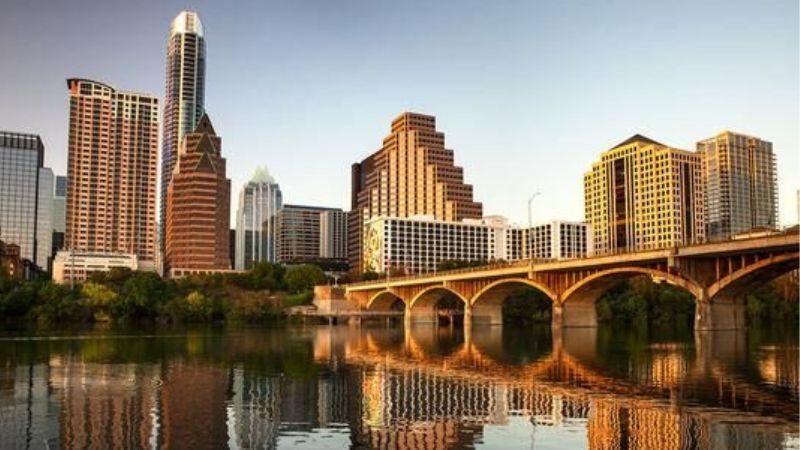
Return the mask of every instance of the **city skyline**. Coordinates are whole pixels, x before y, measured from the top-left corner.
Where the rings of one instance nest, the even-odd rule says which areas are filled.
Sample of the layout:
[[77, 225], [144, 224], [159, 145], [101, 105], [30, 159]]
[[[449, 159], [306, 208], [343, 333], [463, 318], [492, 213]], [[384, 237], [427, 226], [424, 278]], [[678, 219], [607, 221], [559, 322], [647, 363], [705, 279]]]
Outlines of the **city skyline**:
[[[284, 5], [222, 8], [201, 2], [188, 7], [199, 13], [209, 37], [207, 107], [225, 141], [234, 191], [248, 179], [253, 162], [271, 167], [291, 202], [347, 208], [349, 164], [375, 152], [387, 120], [405, 110], [433, 114], [456, 154], [456, 164], [466, 168], [465, 181], [475, 187], [475, 200], [484, 204], [486, 214], [502, 214], [524, 224], [528, 191], [545, 193], [535, 201], [535, 221], [583, 218], [581, 178], [597, 155], [631, 134], [640, 133], [656, 137], [672, 147], [693, 151], [697, 142], [725, 129], [761, 137], [773, 143], [778, 162], [780, 224], [796, 223], [797, 155], [797, 64], [784, 56], [797, 54], [796, 4], [784, 1], [767, 10], [753, 2], [670, 7], [629, 5], [603, 9], [514, 4], [484, 9], [479, 17], [468, 6], [460, 10], [431, 4], [424, 15], [414, 14], [413, 4], [382, 7], [355, 2], [336, 8], [321, 3], [317, 10]], [[28, 101], [11, 111], [6, 107], [0, 113], [4, 128], [41, 134], [48, 149], [45, 165], [65, 174], [67, 113], [62, 85], [66, 77], [85, 76], [163, 98], [163, 52], [170, 20], [188, 5], [160, 4], [143, 9], [121, 4], [111, 6], [89, 2], [66, 11], [62, 5], [31, 4], [13, 5], [0, 21], [0, 39], [17, 44], [0, 50], [3, 60], [19, 61], [0, 90], [11, 101], [22, 94]], [[81, 38], [77, 56], [101, 53], [105, 58], [65, 57], [64, 47], [77, 38], [73, 30], [93, 25], [97, 41]], [[627, 35], [622, 24], [646, 12], [659, 36]], [[404, 20], [409, 26], [407, 34], [375, 33], [392, 20]], [[42, 22], [34, 37], [22, 25], [33, 20]], [[42, 47], [52, 33], [64, 34], [58, 45]], [[102, 20], [113, 15], [131, 18], [120, 22]], [[551, 154], [563, 156], [553, 171]], [[103, 51], [110, 45], [122, 50], [117, 55]], [[597, 13], [605, 20], [599, 25], [591, 22]], [[407, 55], [395, 63], [386, 58]], [[715, 22], [705, 19], [713, 10]], [[423, 37], [413, 31], [428, 30]]]

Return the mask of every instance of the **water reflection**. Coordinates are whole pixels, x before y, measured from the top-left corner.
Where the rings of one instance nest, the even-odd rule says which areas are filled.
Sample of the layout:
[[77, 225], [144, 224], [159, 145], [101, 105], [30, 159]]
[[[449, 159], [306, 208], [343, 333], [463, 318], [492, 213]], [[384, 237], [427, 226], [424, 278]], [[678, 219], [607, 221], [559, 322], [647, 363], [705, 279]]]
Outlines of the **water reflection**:
[[466, 334], [457, 329], [430, 326], [410, 328], [331, 327], [217, 330], [138, 334], [104, 331], [58, 336], [25, 336], [9, 333], [0, 338], [0, 448], [399, 448], [582, 448], [700, 449], [798, 448], [798, 348], [795, 340], [766, 335], [760, 331], [677, 335], [588, 329], [568, 330], [553, 336], [548, 327], [523, 329], [493, 327], [477, 328]]

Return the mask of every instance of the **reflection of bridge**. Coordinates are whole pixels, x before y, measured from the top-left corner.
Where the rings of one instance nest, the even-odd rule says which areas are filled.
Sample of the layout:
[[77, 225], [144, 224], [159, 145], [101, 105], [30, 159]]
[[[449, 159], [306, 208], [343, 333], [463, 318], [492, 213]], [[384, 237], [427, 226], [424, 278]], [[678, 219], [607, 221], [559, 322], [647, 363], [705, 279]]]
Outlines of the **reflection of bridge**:
[[[779, 448], [783, 432], [795, 432], [796, 402], [727, 375], [726, 368], [744, 347], [728, 346], [730, 333], [713, 345], [723, 344], [732, 348], [708, 349], [697, 354], [698, 361], [687, 360], [680, 348], [668, 346], [658, 351], [664, 354], [652, 360], [649, 379], [615, 378], [581, 360], [592, 356], [586, 352], [586, 340], [594, 341], [590, 330], [564, 330], [564, 344], [556, 341], [552, 350], [524, 365], [505, 364], [496, 360], [503, 331], [499, 327], [484, 328], [473, 337], [469, 336], [444, 357], [436, 352], [442, 347], [435, 327], [410, 327], [397, 339], [386, 339], [386, 330], [362, 333], [332, 327], [331, 332], [339, 337], [318, 335], [317, 340], [338, 339], [342, 352], [334, 359], [370, 368], [362, 373], [362, 415], [367, 436], [373, 444], [411, 441], [413, 432], [432, 433], [423, 440], [441, 444], [446, 438], [425, 427], [450, 421], [482, 427], [503, 425], [525, 417], [536, 428], [572, 423], [588, 429], [588, 445], [593, 448], [687, 448]], [[706, 398], [682, 382], [709, 367], [713, 385], [700, 389], [713, 397]], [[442, 445], [419, 445], [404, 446], [410, 448], [438, 448]], [[570, 354], [569, 348], [581, 353], [580, 357]], [[398, 444], [383, 447], [404, 447]]]
[[696, 300], [696, 329], [736, 329], [744, 327], [745, 305], [743, 294], [752, 287], [770, 280], [779, 275], [798, 268], [798, 234], [792, 231], [763, 237], [683, 247], [595, 257], [574, 260], [543, 262], [530, 261], [351, 284], [346, 289], [348, 298], [366, 310], [389, 310], [399, 299], [405, 306], [406, 320], [417, 322], [430, 322], [434, 320], [437, 303], [447, 296], [455, 296], [463, 302], [465, 325], [476, 323], [502, 324], [502, 304], [512, 291], [521, 286], [534, 287], [553, 301], [553, 326], [574, 327], [597, 326], [595, 301], [611, 286], [618, 281], [642, 275], [686, 289]]

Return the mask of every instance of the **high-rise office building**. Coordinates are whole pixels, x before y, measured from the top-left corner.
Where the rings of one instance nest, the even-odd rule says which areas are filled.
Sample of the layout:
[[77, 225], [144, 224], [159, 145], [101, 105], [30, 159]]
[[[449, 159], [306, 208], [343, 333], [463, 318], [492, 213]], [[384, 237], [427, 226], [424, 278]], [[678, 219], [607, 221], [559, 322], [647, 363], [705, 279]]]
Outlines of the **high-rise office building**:
[[230, 180], [226, 178], [226, 162], [221, 153], [221, 139], [216, 133], [207, 115], [203, 115], [195, 130], [185, 136], [181, 144], [166, 199], [165, 265], [169, 276], [178, 277], [194, 273], [206, 273], [230, 270], [229, 242], [230, 232]]
[[620, 251], [652, 249], [696, 243], [704, 240], [703, 186], [700, 168], [700, 157], [695, 153], [668, 147], [641, 135], [635, 135], [602, 154], [600, 161], [593, 164], [591, 170], [584, 175], [584, 194], [585, 220], [592, 227], [595, 253], [599, 254]]
[[158, 98], [152, 95], [119, 91], [106, 84], [86, 79], [68, 79], [67, 83], [70, 96], [70, 125], [69, 129], [65, 249], [86, 252], [136, 254], [144, 270], [152, 270], [155, 253], [156, 231], [154, 219], [156, 212], [156, 179], [158, 151]]
[[347, 260], [347, 223], [348, 213], [340, 210], [325, 210], [320, 213], [320, 257], [328, 259]]
[[54, 258], [57, 252], [64, 249], [66, 225], [66, 208], [67, 180], [66, 176], [55, 176], [55, 188], [53, 198], [52, 231], [52, 246], [51, 257]]
[[0, 131], [0, 239], [8, 244], [17, 244], [20, 249], [20, 258], [29, 260], [43, 269], [47, 269], [51, 245], [50, 224], [52, 213], [52, 190], [53, 182], [51, 169], [43, 167], [44, 155], [44, 145], [38, 135]]
[[276, 262], [276, 247], [277, 235], [274, 218], [282, 206], [282, 195], [278, 184], [265, 168], [259, 167], [255, 171], [250, 181], [245, 184], [239, 194], [239, 201], [236, 219], [236, 231], [235, 236], [236, 260], [235, 269], [240, 270], [248, 270], [257, 262]]
[[405, 112], [392, 121], [391, 132], [383, 141], [382, 148], [359, 163], [353, 164], [351, 176], [352, 189], [348, 250], [351, 268], [358, 270], [364, 269], [364, 224], [370, 219], [381, 216], [404, 218], [416, 215], [428, 215], [437, 220], [458, 221], [467, 218], [482, 218], [482, 204], [473, 201], [472, 186], [463, 182], [463, 168], [455, 166], [453, 150], [445, 148], [444, 134], [436, 130], [435, 117], [427, 115]]
[[750, 231], [755, 228], [765, 228], [776, 229], [778, 224], [777, 187], [776, 162], [771, 143], [751, 136], [725, 131], [713, 137], [697, 143], [697, 149], [700, 154], [705, 191], [705, 213], [707, 238], [714, 241], [725, 240], [737, 234]]
[[161, 198], [160, 219], [162, 230], [165, 225], [165, 214], [167, 189], [177, 160], [178, 149], [185, 135], [192, 132], [195, 128], [204, 112], [205, 72], [205, 43], [203, 26], [196, 12], [182, 11], [171, 22], [167, 45], [166, 80], [164, 103], [164, 120], [162, 146], [160, 200]]

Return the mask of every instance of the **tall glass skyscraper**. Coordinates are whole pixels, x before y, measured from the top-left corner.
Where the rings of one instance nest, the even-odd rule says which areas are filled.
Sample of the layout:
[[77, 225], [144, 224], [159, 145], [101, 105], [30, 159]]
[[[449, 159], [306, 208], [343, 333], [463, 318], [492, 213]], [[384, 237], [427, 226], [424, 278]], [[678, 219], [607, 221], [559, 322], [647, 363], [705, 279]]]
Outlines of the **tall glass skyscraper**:
[[167, 46], [166, 83], [164, 102], [164, 108], [161, 171], [160, 204], [160, 220], [162, 231], [164, 227], [167, 190], [177, 158], [178, 148], [184, 136], [194, 130], [204, 112], [205, 66], [205, 44], [203, 27], [199, 17], [195, 12], [183, 11], [175, 17], [171, 23]]
[[43, 167], [44, 153], [44, 146], [39, 136], [30, 134], [0, 131], [0, 240], [20, 246], [21, 257], [30, 260], [43, 269], [47, 269], [51, 246], [51, 228], [53, 176], [51, 170]]
[[244, 270], [251, 268], [255, 262], [276, 262], [276, 241], [277, 237], [275, 217], [282, 207], [282, 196], [279, 186], [265, 168], [259, 167], [254, 173], [250, 181], [245, 184], [240, 192], [236, 220], [236, 254], [235, 269]]

